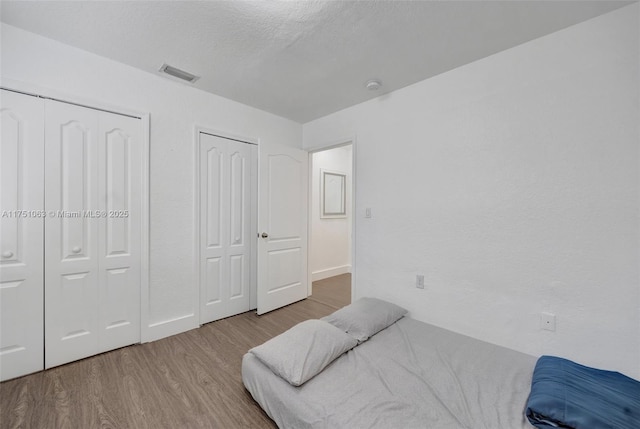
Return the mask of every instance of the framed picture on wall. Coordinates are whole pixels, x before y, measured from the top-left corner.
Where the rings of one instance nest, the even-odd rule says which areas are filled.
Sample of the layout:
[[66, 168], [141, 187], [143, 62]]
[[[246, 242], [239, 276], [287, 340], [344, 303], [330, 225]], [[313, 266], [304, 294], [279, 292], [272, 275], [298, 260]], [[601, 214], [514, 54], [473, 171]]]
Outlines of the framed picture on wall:
[[339, 172], [327, 170], [321, 170], [320, 190], [321, 200], [321, 205], [320, 218], [346, 218], [346, 174]]

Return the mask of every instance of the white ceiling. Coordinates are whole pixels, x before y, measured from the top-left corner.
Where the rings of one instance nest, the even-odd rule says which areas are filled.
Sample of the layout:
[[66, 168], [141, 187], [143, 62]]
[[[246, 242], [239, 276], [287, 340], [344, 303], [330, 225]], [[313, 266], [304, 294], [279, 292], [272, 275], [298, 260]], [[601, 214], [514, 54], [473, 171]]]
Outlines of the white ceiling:
[[[4, 22], [153, 73], [165, 62], [200, 76], [194, 87], [303, 123], [422, 80], [508, 48], [583, 21], [631, 3], [621, 1], [231, 1], [12, 1], [2, 0], [0, 19]], [[383, 88], [376, 92], [368, 91], [363, 85], [371, 78], [381, 79]]]

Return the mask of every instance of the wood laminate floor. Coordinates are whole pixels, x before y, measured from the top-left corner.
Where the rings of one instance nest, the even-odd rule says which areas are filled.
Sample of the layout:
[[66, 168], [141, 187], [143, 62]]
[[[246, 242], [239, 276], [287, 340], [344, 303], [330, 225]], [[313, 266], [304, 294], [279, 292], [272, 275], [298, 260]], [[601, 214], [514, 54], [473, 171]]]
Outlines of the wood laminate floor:
[[313, 282], [312, 283], [312, 294], [308, 299], [313, 300], [328, 305], [335, 309], [338, 309], [350, 303], [351, 301], [351, 274], [344, 274]]
[[241, 381], [241, 358], [247, 350], [290, 328], [301, 321], [325, 316], [350, 302], [350, 274], [313, 284], [313, 294], [310, 298], [261, 316], [252, 311], [204, 325], [200, 328], [154, 342], [127, 347], [17, 379], [0, 383], [0, 428], [81, 428], [154, 428], [275, 428], [274, 424], [247, 392]]

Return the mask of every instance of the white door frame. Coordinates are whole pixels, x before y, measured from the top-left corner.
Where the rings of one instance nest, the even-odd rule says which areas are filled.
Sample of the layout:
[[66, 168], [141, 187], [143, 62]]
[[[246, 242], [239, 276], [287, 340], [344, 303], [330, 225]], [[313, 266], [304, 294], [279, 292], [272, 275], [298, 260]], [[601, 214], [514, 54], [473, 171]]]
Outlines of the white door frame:
[[[351, 196], [351, 207], [350, 205], [351, 215], [350, 219], [351, 225], [351, 289], [351, 302], [355, 301], [356, 297], [356, 218], [357, 214], [356, 209], [356, 156], [357, 152], [356, 135], [339, 139], [324, 145], [308, 149], [309, 153], [309, 194], [308, 211], [309, 215], [308, 228], [308, 257], [310, 257], [313, 244], [311, 231], [312, 225], [311, 219], [312, 207], [312, 194], [313, 154], [349, 145], [351, 145], [352, 149]], [[308, 266], [308, 296], [312, 295], [312, 276], [310, 264]]]
[[140, 334], [141, 343], [150, 341], [149, 330], [149, 267], [150, 209], [150, 192], [149, 188], [150, 174], [150, 114], [146, 112], [140, 112], [90, 99], [67, 94], [53, 89], [2, 77], [0, 81], [0, 88], [40, 98], [49, 99], [75, 105], [141, 119], [142, 135], [142, 158], [140, 167], [141, 171], [141, 233], [141, 266], [140, 289], [141, 299], [140, 318], [141, 330]]
[[[194, 170], [193, 182], [194, 198], [194, 207], [193, 211], [194, 215], [193, 223], [194, 227], [194, 237], [193, 241], [194, 249], [194, 277], [196, 281], [196, 288], [193, 305], [195, 319], [200, 327], [201, 286], [200, 281], [200, 238], [199, 234], [200, 216], [200, 192], [199, 188], [200, 180], [200, 134], [203, 133], [248, 144], [259, 146], [259, 139], [233, 134], [228, 132], [197, 125], [194, 128], [193, 138]], [[252, 174], [255, 176], [252, 178], [251, 213], [251, 230], [248, 236], [252, 239], [251, 262], [250, 310], [257, 308], [257, 247], [255, 238], [257, 235], [257, 180], [258, 168], [256, 155], [255, 165], [252, 166]]]

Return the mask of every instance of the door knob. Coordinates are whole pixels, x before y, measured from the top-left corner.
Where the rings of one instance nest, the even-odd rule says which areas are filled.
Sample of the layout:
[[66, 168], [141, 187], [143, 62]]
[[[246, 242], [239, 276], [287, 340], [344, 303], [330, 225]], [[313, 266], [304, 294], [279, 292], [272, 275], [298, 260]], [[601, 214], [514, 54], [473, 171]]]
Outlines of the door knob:
[[268, 238], [268, 234], [265, 232], [264, 231], [261, 235], [262, 238]]
[[72, 252], [78, 254], [76, 253], [80, 253], [81, 249], [80, 247], [76, 246], [72, 248]]
[[13, 256], [13, 252], [9, 251], [6, 251], [2, 253], [2, 257], [7, 259], [12, 257]]

